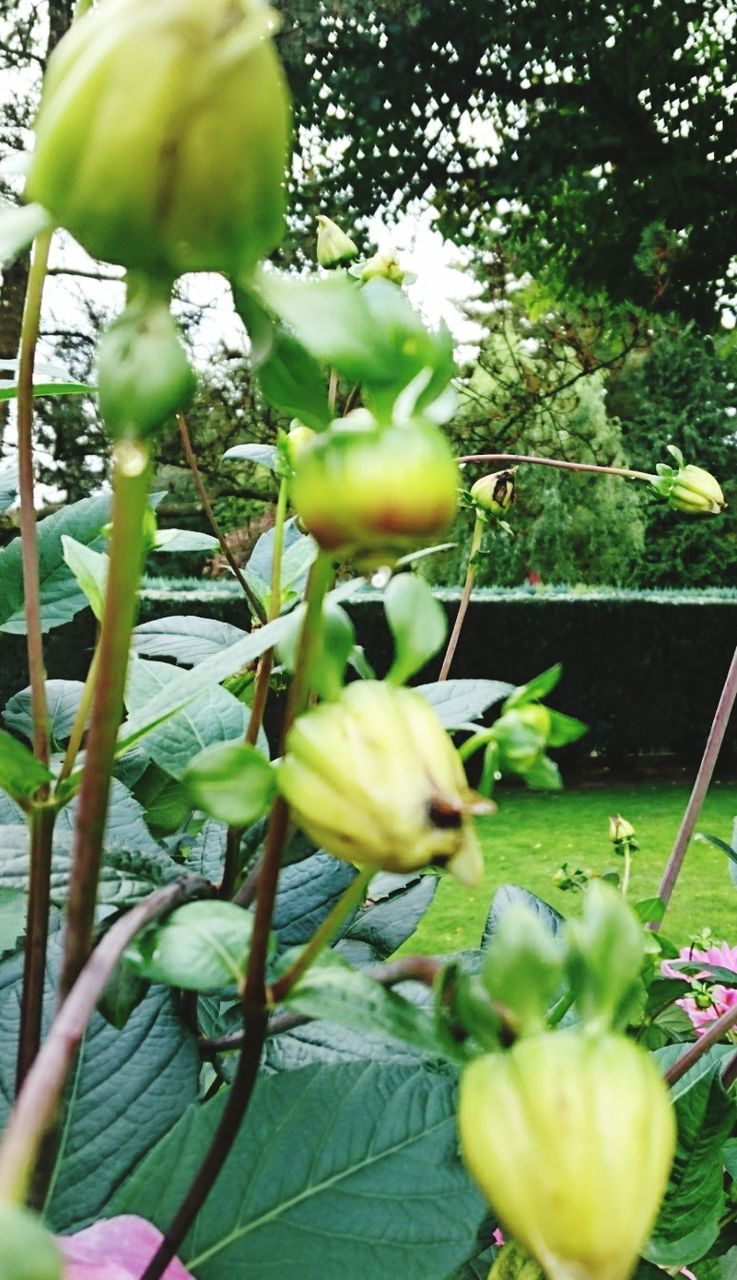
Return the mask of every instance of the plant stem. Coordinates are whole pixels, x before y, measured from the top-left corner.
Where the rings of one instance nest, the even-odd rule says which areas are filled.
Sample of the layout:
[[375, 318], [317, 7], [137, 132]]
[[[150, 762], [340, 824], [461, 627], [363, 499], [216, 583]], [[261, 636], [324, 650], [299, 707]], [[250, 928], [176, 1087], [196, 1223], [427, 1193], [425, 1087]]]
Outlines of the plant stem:
[[97, 671], [99, 647], [96, 645], [87, 675], [62, 765], [56, 784], [55, 790], [58, 794], [61, 784], [70, 776], [82, 743], [87, 725], [92, 702]]
[[315, 960], [322, 950], [330, 944], [343, 920], [364, 900], [367, 887], [373, 875], [373, 869], [363, 869], [355, 878], [345, 891], [303, 949], [295, 962], [272, 986], [270, 995], [272, 1004], [279, 1004]]
[[48, 710], [46, 697], [40, 601], [40, 586], [37, 531], [34, 496], [33, 451], [33, 378], [36, 348], [39, 334], [41, 307], [49, 252], [51, 232], [41, 235], [35, 243], [28, 280], [22, 325], [19, 362], [17, 412], [20, 524], [23, 570], [24, 601], [33, 730], [33, 749], [37, 759], [47, 765], [49, 758]]
[[559, 459], [551, 459], [533, 455], [499, 454], [476, 454], [458, 457], [456, 461], [460, 464], [470, 463], [521, 464], [525, 463], [535, 465], [549, 466], [574, 472], [617, 476], [627, 479], [637, 479], [651, 482], [654, 477], [649, 473], [625, 467], [605, 466], [564, 461]]
[[84, 965], [62, 1008], [57, 1015], [18, 1096], [0, 1145], [0, 1200], [22, 1201], [27, 1193], [35, 1160], [45, 1136], [53, 1125], [65, 1082], [90, 1019], [112, 971], [131, 940], [139, 930], [183, 901], [210, 888], [206, 881], [191, 877], [161, 888], [143, 902], [136, 905], [112, 926]]
[[467, 565], [466, 577], [462, 595], [453, 628], [450, 636], [438, 679], [442, 682], [446, 680], [453, 660], [468, 608], [476, 574], [476, 568], [475, 559], [480, 549], [483, 535], [483, 522], [477, 513], [475, 521]]
[[51, 806], [38, 805], [32, 809], [30, 815], [30, 878], [24, 954], [24, 968], [16, 1074], [16, 1092], [18, 1092], [38, 1052], [41, 1037], [43, 996], [47, 949], [53, 828], [57, 811]]
[[720, 1041], [727, 1032], [737, 1025], [737, 1005], [726, 1011], [720, 1018], [716, 1019], [706, 1032], [690, 1045], [684, 1053], [668, 1070], [665, 1074], [665, 1080], [671, 1086], [675, 1083], [712, 1047]]
[[[692, 836], [696, 823], [710, 784], [737, 695], [737, 648], [731, 661], [690, 796], [669, 858], [658, 891], [658, 896], [666, 908], [669, 903]], [[656, 927], [652, 921], [649, 928]]]
[[621, 889], [622, 896], [626, 898], [629, 887], [631, 873], [632, 855], [629, 841], [625, 841], [624, 856], [624, 866]]
[[[31, 695], [32, 734], [33, 749], [38, 761], [49, 765], [49, 732], [41, 617], [38, 539], [35, 507], [33, 453], [33, 375], [51, 236], [49, 231], [36, 239], [28, 278], [22, 324], [19, 359], [17, 412], [20, 527], [28, 664]], [[45, 784], [38, 792], [39, 807], [33, 807], [30, 816], [30, 877], [25, 944], [25, 953], [16, 1082], [20, 1085], [36, 1054], [40, 1041], [44, 977], [48, 929], [51, 856], [55, 810], [42, 808], [49, 791]]]
[[[274, 539], [272, 559], [271, 591], [266, 621], [273, 621], [280, 613], [282, 596], [281, 587], [285, 521], [287, 509], [288, 487], [286, 479], [282, 479], [279, 491], [274, 529]], [[273, 649], [261, 654], [255, 676], [251, 709], [245, 740], [247, 744], [255, 745], [261, 728], [268, 695], [273, 664]], [[232, 826], [227, 831], [225, 860], [220, 895], [225, 900], [232, 900], [239, 871], [240, 844], [244, 828]]]
[[[278, 795], [272, 808], [267, 843], [259, 875], [246, 985], [242, 1001], [244, 1037], [235, 1077], [227, 1098], [217, 1129], [202, 1163], [176, 1215], [140, 1280], [159, 1280], [185, 1238], [232, 1148], [252, 1097], [268, 1025], [266, 974], [270, 933], [282, 856], [289, 825], [288, 807], [283, 797]], [[306, 607], [296, 666], [285, 717], [284, 735], [295, 716], [304, 708], [309, 691], [309, 670], [322, 630], [322, 602], [332, 574], [332, 562], [319, 554], [308, 580]]]
[[117, 443], [114, 453], [114, 495], [109, 567], [98, 653], [98, 667], [92, 703], [92, 715], [80, 792], [76, 828], [76, 843], [71, 873], [59, 994], [62, 1001], [71, 989], [90, 952], [108, 800], [127, 670], [131, 634], [135, 617], [144, 546], [144, 518], [148, 501], [149, 445], [125, 439]]
[[265, 611], [243, 574], [228, 544], [225, 536], [216, 518], [204, 484], [193, 448], [186, 420], [183, 414], [179, 413], [177, 419], [182, 443], [186, 459], [190, 468], [195, 489], [208, 521], [227, 561], [246, 597], [253, 614], [263, 622], [265, 619]]

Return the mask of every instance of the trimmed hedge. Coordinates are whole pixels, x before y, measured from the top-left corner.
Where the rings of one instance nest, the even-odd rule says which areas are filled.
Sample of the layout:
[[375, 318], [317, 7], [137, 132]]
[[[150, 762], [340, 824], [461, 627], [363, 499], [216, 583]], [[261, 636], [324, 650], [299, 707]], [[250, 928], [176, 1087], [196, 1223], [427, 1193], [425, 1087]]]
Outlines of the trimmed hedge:
[[[559, 660], [565, 671], [550, 704], [585, 721], [591, 729], [578, 746], [566, 748], [565, 759], [594, 752], [615, 763], [630, 755], [670, 753], [687, 762], [699, 757], [737, 640], [737, 591], [692, 592], [523, 589], [504, 591], [489, 589], [474, 594], [451, 674], [457, 677], [488, 677], [521, 683]], [[193, 580], [164, 586], [159, 580], [146, 586], [141, 601], [140, 621], [176, 614], [197, 614], [248, 627], [247, 609], [237, 586]], [[47, 638], [48, 669], [51, 677], [83, 678], [94, 640], [92, 617], [86, 612]], [[388, 669], [392, 650], [379, 593], [366, 589], [346, 604], [368, 657], [380, 675]], [[24, 637], [3, 636], [0, 675], [0, 707], [27, 682]], [[459, 592], [438, 591], [451, 622], [457, 609]], [[737, 742], [737, 717], [727, 736], [724, 755], [734, 759]], [[439, 659], [419, 674], [418, 681], [436, 678]]]

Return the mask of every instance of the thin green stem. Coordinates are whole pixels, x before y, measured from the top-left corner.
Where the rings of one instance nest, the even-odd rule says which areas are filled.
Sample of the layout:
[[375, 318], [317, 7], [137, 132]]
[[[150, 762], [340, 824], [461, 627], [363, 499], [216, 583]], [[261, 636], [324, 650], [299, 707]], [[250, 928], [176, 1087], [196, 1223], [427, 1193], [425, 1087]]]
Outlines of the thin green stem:
[[203, 879], [188, 878], [158, 890], [149, 898], [135, 906], [111, 927], [83, 967], [62, 1008], [57, 1015], [16, 1100], [0, 1145], [0, 1201], [21, 1202], [28, 1193], [34, 1164], [45, 1137], [53, 1127], [65, 1082], [88, 1024], [112, 971], [123, 953], [139, 930], [190, 897], [202, 895], [209, 887]]
[[[32, 739], [34, 753], [40, 762], [48, 764], [50, 751], [41, 612], [38, 540], [35, 506], [33, 448], [33, 383], [35, 359], [51, 236], [49, 231], [35, 241], [27, 285], [20, 342], [17, 409], [20, 528], [29, 679], [31, 693]], [[30, 815], [30, 878], [25, 945], [25, 956], [16, 1078], [20, 1085], [35, 1056], [40, 1042], [44, 976], [48, 929], [51, 854], [55, 811], [35, 808]], [[48, 795], [48, 786], [42, 786], [37, 797], [42, 806]]]
[[355, 878], [344, 892], [291, 967], [271, 987], [271, 1000], [274, 1005], [280, 1003], [286, 995], [315, 960], [324, 948], [330, 944], [343, 921], [364, 900], [367, 887], [373, 875], [373, 869], [363, 869]]
[[447, 679], [466, 616], [476, 575], [476, 558], [480, 549], [483, 535], [483, 522], [477, 514], [474, 526], [467, 565], [466, 577], [458, 611], [443, 660], [438, 680], [443, 682]]
[[564, 993], [549, 1012], [547, 1016], [547, 1024], [551, 1028], [559, 1024], [562, 1019], [571, 1007], [574, 1001], [574, 996], [572, 991]]
[[18, 419], [18, 455], [20, 510], [20, 528], [23, 570], [24, 601], [31, 700], [33, 750], [38, 760], [48, 765], [49, 755], [48, 710], [46, 697], [40, 601], [40, 587], [38, 545], [34, 493], [33, 446], [33, 380], [36, 349], [39, 335], [41, 308], [48, 261], [51, 233], [47, 232], [36, 240], [29, 272], [22, 325], [19, 360], [17, 409]]
[[625, 845], [623, 853], [624, 859], [624, 867], [621, 885], [621, 890], [622, 896], [626, 898], [629, 889], [632, 861], [632, 855], [629, 841], [625, 841]]
[[207, 519], [220, 545], [222, 552], [247, 599], [253, 615], [262, 621], [266, 620], [263, 607], [244, 576], [237, 562], [215, 515], [201, 475], [191, 440], [186, 419], [183, 414], [179, 413], [177, 419], [182, 444], [186, 459], [190, 469], [195, 489]]
[[148, 502], [149, 448], [147, 443], [125, 440], [117, 443], [114, 453], [114, 499], [108, 575], [98, 654], [98, 668], [92, 703], [92, 714], [79, 797], [74, 858], [71, 871], [59, 995], [63, 1002], [90, 954], [109, 793], [128, 664], [130, 641], [137, 605], [137, 595], [144, 553], [144, 518]]
[[[288, 806], [282, 796], [278, 796], [272, 808], [266, 847], [259, 874], [246, 985], [242, 1001], [244, 1038], [233, 1084], [228, 1094], [216, 1133], [188, 1191], [141, 1280], [159, 1280], [179, 1248], [207, 1197], [233, 1145], [248, 1108], [256, 1081], [268, 1025], [266, 978], [270, 934], [282, 857], [289, 826]], [[295, 716], [303, 709], [309, 695], [309, 672], [322, 631], [322, 603], [332, 576], [332, 563], [320, 554], [311, 571], [307, 589], [306, 608], [293, 681], [285, 717], [284, 735]]]
[[[669, 904], [675, 885], [686, 855], [691, 838], [709, 787], [737, 695], [737, 652], [736, 648], [727, 674], [694, 783], [681, 823], [658, 890], [658, 895], [665, 908]], [[655, 928], [655, 922], [651, 922], [649, 928]]]
[[618, 476], [627, 479], [635, 479], [651, 482], [656, 478], [650, 473], [625, 467], [605, 466], [545, 458], [533, 455], [499, 454], [476, 454], [458, 457], [456, 460], [459, 464], [474, 463], [517, 464], [528, 464], [546, 466], [567, 470], [571, 472]]
[[98, 665], [99, 642], [98, 640], [88, 671], [66, 751], [55, 789], [57, 794], [61, 785], [71, 774], [84, 738], [91, 708]]
[[335, 414], [337, 402], [338, 382], [338, 376], [335, 369], [331, 368], [329, 377], [328, 400], [328, 406], [331, 414]]

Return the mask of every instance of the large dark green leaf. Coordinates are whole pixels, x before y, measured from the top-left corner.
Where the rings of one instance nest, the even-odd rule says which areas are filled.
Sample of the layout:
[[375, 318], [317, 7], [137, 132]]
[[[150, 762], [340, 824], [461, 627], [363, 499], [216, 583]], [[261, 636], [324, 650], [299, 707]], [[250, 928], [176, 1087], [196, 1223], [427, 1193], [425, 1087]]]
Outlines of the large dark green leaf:
[[282, 869], [273, 922], [281, 947], [303, 944], [307, 941], [357, 874], [355, 867], [323, 853], [318, 853]]
[[487, 948], [504, 914], [512, 908], [522, 906], [535, 912], [540, 920], [553, 935], [557, 934], [564, 921], [564, 917], [546, 902], [522, 887], [512, 884], [504, 884], [496, 891], [484, 928], [481, 941], [482, 950]]
[[[179, 877], [182, 868], [157, 847], [153, 850], [117, 848], [106, 848], [101, 871], [98, 892], [98, 901], [107, 905], [124, 906], [145, 898], [157, 887]], [[0, 830], [0, 888], [27, 890], [29, 877], [29, 836], [26, 826], [1, 825]], [[51, 901], [62, 908], [66, 903], [72, 859], [73, 837], [69, 830], [55, 830], [51, 875]]]
[[274, 332], [272, 347], [268, 357], [257, 370], [258, 381], [265, 398], [281, 413], [290, 418], [296, 417], [307, 426], [317, 430], [325, 429], [333, 416], [328, 403], [326, 380], [319, 364], [296, 338], [278, 326]]
[[230, 623], [196, 616], [172, 616], [140, 624], [134, 631], [133, 644], [134, 651], [142, 657], [167, 658], [189, 668], [220, 652], [245, 637], [248, 633]]
[[[199, 1059], [195, 1042], [177, 1017], [171, 994], [155, 988], [131, 1015], [123, 1031], [116, 1031], [96, 1014], [90, 1025], [69, 1087], [68, 1102], [47, 1200], [47, 1218], [54, 1231], [66, 1232], [79, 1229], [107, 1211], [113, 1195], [151, 1147], [169, 1131], [198, 1093]], [[20, 996], [18, 959], [0, 965], [0, 1041], [4, 1049], [0, 1058], [0, 1128], [6, 1123], [14, 1086], [14, 1059], [18, 1033]], [[58, 946], [56, 940], [51, 946], [52, 962], [46, 989], [46, 1016], [51, 1011]]]
[[[184, 1263], [202, 1280], [226, 1280], [262, 1272], [266, 1258], [271, 1280], [323, 1280], [442, 1280], [471, 1253], [483, 1207], [460, 1163], [455, 1122], [455, 1091], [452, 1077], [398, 1064], [317, 1066], [262, 1079], [218, 1184], [220, 1192], [210, 1196], [180, 1252]], [[201, 1109], [192, 1109], [153, 1151], [116, 1200], [115, 1211], [139, 1213], [163, 1228], [168, 1224], [207, 1147], [223, 1108], [221, 1097]]]
[[[725, 1207], [722, 1149], [733, 1129], [737, 1115], [734, 1100], [727, 1095], [721, 1083], [719, 1070], [723, 1054], [712, 1051], [698, 1062], [695, 1068], [679, 1081], [673, 1092], [678, 1131], [676, 1153], [666, 1194], [649, 1246], [644, 1252], [646, 1259], [660, 1266], [680, 1268], [698, 1260], [709, 1250], [719, 1234], [719, 1222]], [[682, 1053], [682, 1046], [670, 1046], [656, 1055], [663, 1068]], [[728, 1046], [716, 1046], [728, 1053], [733, 1052]]]
[[[57, 747], [66, 742], [71, 733], [84, 686], [81, 681], [71, 680], [49, 680], [45, 683], [49, 720], [49, 725], [53, 744]], [[32, 734], [31, 691], [30, 686], [11, 696], [2, 713], [5, 724], [31, 741]]]
[[504, 682], [484, 679], [451, 679], [443, 682], [437, 682], [416, 686], [434, 708], [439, 719], [446, 729], [458, 728], [479, 719], [490, 706], [506, 697], [514, 687]]
[[[87, 600], [65, 562], [61, 540], [62, 535], [67, 535], [88, 546], [96, 543], [109, 519], [111, 499], [109, 495], [84, 499], [39, 521], [38, 530], [42, 625], [44, 632], [68, 622], [87, 605]], [[23, 588], [20, 538], [16, 538], [0, 551], [0, 631], [16, 634], [25, 634], [25, 618], [23, 608]]]
[[433, 900], [439, 882], [435, 875], [397, 875], [390, 873], [380, 873], [371, 881], [366, 903], [345, 932], [343, 945], [357, 941], [367, 944], [376, 958], [383, 959], [391, 955], [411, 936]]

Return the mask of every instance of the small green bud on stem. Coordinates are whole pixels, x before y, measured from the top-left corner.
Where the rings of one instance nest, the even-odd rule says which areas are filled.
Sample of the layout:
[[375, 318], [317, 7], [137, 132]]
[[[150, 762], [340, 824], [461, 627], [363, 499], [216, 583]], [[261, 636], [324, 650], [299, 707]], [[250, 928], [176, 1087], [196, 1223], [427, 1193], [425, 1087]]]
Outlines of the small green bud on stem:
[[443, 533], [454, 518], [457, 504], [458, 473], [448, 444], [438, 426], [420, 420], [380, 428], [365, 410], [357, 411], [317, 436], [313, 444], [298, 453], [291, 493], [293, 504], [302, 522], [323, 550], [338, 560], [356, 556], [362, 568], [394, 563], [397, 557]]
[[472, 485], [470, 492], [471, 499], [474, 505], [482, 511], [495, 516], [503, 516], [510, 508], [515, 498], [515, 474], [516, 468], [483, 476]]
[[672, 509], [693, 515], [720, 514], [727, 505], [719, 483], [709, 472], [693, 464], [684, 465], [683, 456], [680, 450], [671, 444], [668, 448], [676, 463], [676, 467], [659, 464], [657, 468], [657, 476], [651, 477], [651, 483], [660, 496], [664, 497]]
[[317, 256], [318, 264], [325, 268], [332, 268], [353, 260], [358, 255], [358, 249], [353, 241], [333, 220], [320, 214], [317, 218]]

